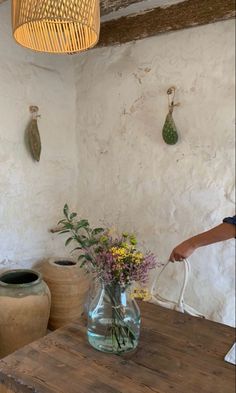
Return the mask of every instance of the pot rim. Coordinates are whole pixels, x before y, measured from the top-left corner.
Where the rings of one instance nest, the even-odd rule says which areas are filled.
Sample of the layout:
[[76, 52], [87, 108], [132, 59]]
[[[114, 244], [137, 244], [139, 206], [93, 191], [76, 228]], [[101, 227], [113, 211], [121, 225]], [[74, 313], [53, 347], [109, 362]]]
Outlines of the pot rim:
[[[63, 269], [62, 268], [70, 269], [73, 268], [78, 267], [78, 262], [72, 258], [66, 258], [68, 257], [62, 258], [58, 257], [60, 258], [51, 258], [48, 260], [49, 264], [55, 267]], [[65, 264], [65, 265], [61, 263], [55, 263], [58, 262], [64, 262], [62, 261], [70, 262], [70, 264]]]
[[[1, 274], [0, 275], [0, 286], [7, 288], [25, 288], [33, 286], [39, 284], [42, 280], [42, 275], [40, 272], [30, 269], [12, 269], [5, 271]], [[14, 283], [6, 283], [1, 280], [3, 277], [4, 276], [8, 274], [13, 274], [16, 273], [28, 273], [33, 274], [37, 276], [37, 279], [33, 281], [26, 283], [12, 284]]]

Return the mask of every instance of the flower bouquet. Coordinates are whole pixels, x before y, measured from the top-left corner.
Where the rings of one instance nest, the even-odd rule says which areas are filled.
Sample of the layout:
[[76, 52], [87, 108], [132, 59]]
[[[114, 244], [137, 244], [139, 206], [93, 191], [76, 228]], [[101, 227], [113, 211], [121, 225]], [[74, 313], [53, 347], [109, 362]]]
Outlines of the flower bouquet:
[[77, 213], [70, 213], [67, 204], [64, 207], [64, 219], [58, 222], [62, 227], [61, 234], [68, 233], [69, 237], [66, 241], [66, 245], [75, 242], [77, 246], [71, 251], [79, 251], [78, 259], [81, 260], [81, 267], [83, 267], [94, 276], [99, 285], [95, 295], [89, 306], [88, 315], [88, 339], [91, 345], [97, 349], [105, 352], [120, 353], [130, 351], [136, 348], [138, 342], [140, 330], [140, 314], [138, 306], [131, 294], [131, 286], [134, 282], [143, 284], [148, 280], [149, 270], [154, 268], [158, 265], [155, 256], [150, 252], [143, 252], [138, 249], [136, 237], [132, 234], [127, 233], [123, 233], [119, 236], [112, 236], [109, 228], [91, 228], [87, 219], [77, 220]]

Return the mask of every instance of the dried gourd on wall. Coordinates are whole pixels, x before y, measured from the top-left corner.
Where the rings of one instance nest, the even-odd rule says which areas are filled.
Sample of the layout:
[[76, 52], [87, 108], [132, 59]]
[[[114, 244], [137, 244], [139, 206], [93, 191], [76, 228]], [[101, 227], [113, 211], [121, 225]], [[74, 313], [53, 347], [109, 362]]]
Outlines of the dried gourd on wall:
[[28, 126], [26, 131], [27, 137], [28, 142], [31, 153], [34, 160], [38, 161], [40, 160], [41, 150], [41, 141], [39, 132], [38, 128], [37, 119], [40, 115], [37, 115], [38, 109], [37, 107], [30, 107], [30, 111], [32, 114], [32, 118]]
[[172, 113], [169, 112], [166, 117], [166, 119], [162, 130], [162, 134], [164, 141], [168, 144], [172, 145], [177, 143], [178, 139], [178, 135], [176, 126], [172, 116]]
[[178, 135], [177, 128], [173, 119], [172, 115], [174, 107], [180, 105], [174, 103], [175, 89], [176, 88], [172, 87], [167, 90], [168, 97], [169, 96], [173, 93], [173, 96], [170, 103], [170, 100], [169, 103], [169, 111], [166, 117], [164, 125], [162, 131], [162, 136], [164, 140], [167, 144], [172, 145], [176, 144], [178, 140]]

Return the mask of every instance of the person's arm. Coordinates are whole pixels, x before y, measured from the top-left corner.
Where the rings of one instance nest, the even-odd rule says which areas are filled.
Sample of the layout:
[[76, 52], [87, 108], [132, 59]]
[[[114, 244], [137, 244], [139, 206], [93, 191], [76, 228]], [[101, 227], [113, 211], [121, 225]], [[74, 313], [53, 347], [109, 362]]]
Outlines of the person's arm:
[[184, 259], [189, 257], [197, 248], [219, 242], [234, 238], [236, 237], [236, 227], [234, 223], [223, 222], [223, 223], [215, 227], [208, 231], [201, 233], [186, 240], [174, 248], [170, 256], [169, 260], [173, 262], [176, 261], [180, 261]]

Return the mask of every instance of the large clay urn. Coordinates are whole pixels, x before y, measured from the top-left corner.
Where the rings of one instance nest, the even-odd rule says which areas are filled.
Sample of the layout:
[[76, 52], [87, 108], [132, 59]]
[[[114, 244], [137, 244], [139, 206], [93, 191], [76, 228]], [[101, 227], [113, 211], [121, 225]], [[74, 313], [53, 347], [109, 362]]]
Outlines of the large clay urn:
[[63, 259], [58, 258], [54, 259], [50, 259], [42, 265], [41, 271], [44, 279], [50, 290], [52, 298], [51, 309], [48, 328], [52, 330], [59, 328], [78, 318], [83, 312], [85, 298], [89, 285], [88, 275], [80, 267], [80, 263], [70, 259]]
[[47, 285], [42, 279], [41, 274], [35, 271], [26, 269], [19, 269], [15, 270], [10, 270], [5, 272], [0, 275], [0, 358], [1, 358], [13, 352], [19, 348], [45, 335], [47, 330], [47, 326], [50, 312], [51, 295]]

